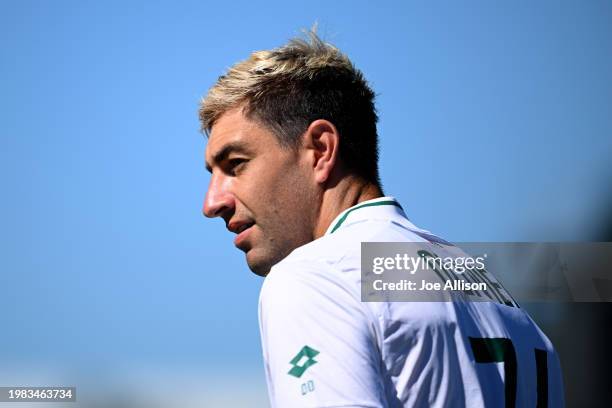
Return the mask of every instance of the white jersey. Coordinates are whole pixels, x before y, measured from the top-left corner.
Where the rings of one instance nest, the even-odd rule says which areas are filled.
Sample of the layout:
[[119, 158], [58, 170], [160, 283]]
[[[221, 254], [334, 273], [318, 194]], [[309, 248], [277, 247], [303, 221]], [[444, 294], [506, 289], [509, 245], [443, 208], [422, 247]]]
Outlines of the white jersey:
[[558, 358], [550, 342], [523, 309], [494, 302], [361, 302], [361, 242], [423, 242], [435, 237], [413, 225], [393, 198], [383, 197], [361, 203], [341, 213], [333, 222], [324, 236], [297, 249], [272, 268], [262, 287], [259, 304], [259, 320], [268, 390], [272, 407], [286, 408], [307, 407], [524, 407], [559, 407], [564, 405], [562, 380]]

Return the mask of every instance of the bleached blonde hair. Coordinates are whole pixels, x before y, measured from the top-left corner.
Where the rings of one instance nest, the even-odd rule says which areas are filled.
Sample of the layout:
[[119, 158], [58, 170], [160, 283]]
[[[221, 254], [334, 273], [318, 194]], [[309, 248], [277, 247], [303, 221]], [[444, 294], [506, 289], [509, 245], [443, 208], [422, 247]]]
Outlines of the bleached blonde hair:
[[374, 94], [361, 73], [344, 53], [334, 46], [320, 39], [314, 29], [307, 32], [305, 38], [295, 38], [279, 48], [253, 52], [247, 60], [237, 63], [218, 79], [202, 100], [199, 115], [203, 131], [208, 134], [218, 119], [228, 110], [241, 106], [246, 116], [267, 126], [275, 133], [281, 145], [294, 148], [299, 142], [299, 137], [313, 120], [326, 119], [334, 123], [341, 136], [340, 147], [340, 156], [348, 166], [367, 178], [378, 183], [377, 159], [378, 155], [376, 125], [377, 117], [374, 105]]

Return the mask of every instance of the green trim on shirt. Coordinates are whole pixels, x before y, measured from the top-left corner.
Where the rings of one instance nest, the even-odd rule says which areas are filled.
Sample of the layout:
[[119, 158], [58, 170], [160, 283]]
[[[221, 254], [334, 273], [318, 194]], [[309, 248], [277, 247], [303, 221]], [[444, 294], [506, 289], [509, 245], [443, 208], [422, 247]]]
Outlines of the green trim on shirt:
[[343, 223], [351, 212], [363, 208], [372, 206], [393, 205], [398, 207], [403, 210], [402, 206], [398, 202], [391, 200], [386, 201], [382, 201], [370, 203], [365, 203], [354, 207], [350, 209], [341, 217], [333, 228], [330, 232], [330, 234], [336, 231]]

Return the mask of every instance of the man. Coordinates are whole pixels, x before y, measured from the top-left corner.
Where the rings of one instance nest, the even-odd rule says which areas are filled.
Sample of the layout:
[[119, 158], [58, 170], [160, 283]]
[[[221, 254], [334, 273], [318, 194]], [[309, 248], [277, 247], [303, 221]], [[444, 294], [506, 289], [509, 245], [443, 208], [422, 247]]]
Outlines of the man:
[[[273, 407], [292, 407], [513, 406], [562, 406], [563, 400], [559, 364], [552, 345], [521, 308], [493, 302], [362, 302], [360, 296], [360, 244], [368, 241], [425, 242], [440, 240], [410, 223], [397, 200], [383, 195], [377, 168], [378, 152], [374, 94], [363, 77], [345, 55], [310, 32], [310, 40], [295, 39], [278, 49], [253, 53], [249, 59], [233, 66], [211, 89], [201, 104], [200, 119], [209, 137], [206, 152], [206, 167], [212, 174], [203, 209], [207, 217], [222, 217], [230, 231], [237, 233], [233, 244], [245, 253], [249, 269], [265, 278], [260, 297], [259, 315], [264, 359], [270, 399]], [[534, 350], [541, 350], [534, 361]]]

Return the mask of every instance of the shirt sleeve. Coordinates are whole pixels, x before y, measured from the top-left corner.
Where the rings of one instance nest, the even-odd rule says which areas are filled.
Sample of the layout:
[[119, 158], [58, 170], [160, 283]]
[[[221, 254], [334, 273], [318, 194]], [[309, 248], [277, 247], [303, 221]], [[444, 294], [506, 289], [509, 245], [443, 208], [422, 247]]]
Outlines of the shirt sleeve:
[[381, 371], [382, 363], [374, 332], [374, 323], [364, 310], [357, 296], [336, 272], [324, 265], [282, 264], [275, 266], [265, 280], [260, 294], [259, 311], [259, 321], [268, 390], [272, 408], [297, 407], [386, 407]]

